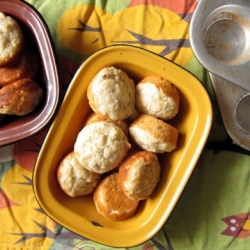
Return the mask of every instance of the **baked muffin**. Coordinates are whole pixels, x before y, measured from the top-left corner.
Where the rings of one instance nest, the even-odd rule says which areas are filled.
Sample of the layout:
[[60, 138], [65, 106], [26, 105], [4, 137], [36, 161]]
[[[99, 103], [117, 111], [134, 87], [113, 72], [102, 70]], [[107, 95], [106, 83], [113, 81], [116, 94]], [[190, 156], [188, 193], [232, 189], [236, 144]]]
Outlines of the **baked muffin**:
[[160, 174], [160, 170], [161, 168], [157, 157], [154, 153], [147, 151], [140, 151], [133, 154], [126, 159], [119, 168], [118, 181], [120, 187], [124, 193], [129, 199], [134, 200], [142, 200], [147, 199], [151, 195], [155, 188], [159, 180]]
[[88, 87], [87, 94], [90, 106], [95, 113], [98, 113], [108, 117], [113, 120], [123, 120], [130, 116], [133, 112], [135, 107], [135, 85], [133, 80], [129, 78], [127, 74], [123, 71], [114, 67], [107, 67], [100, 70], [94, 77]]
[[136, 108], [139, 112], [155, 116], [164, 120], [168, 120], [174, 117], [178, 113], [179, 109], [180, 95], [178, 90], [176, 86], [169, 81], [160, 77], [154, 76], [149, 76], [140, 81], [136, 86], [136, 100], [135, 102]]
[[33, 111], [37, 107], [41, 100], [43, 95], [43, 89], [35, 82], [29, 78], [25, 78], [14, 82], [5, 86], [0, 89], [0, 114], [16, 115], [21, 116], [25, 115]]
[[121, 128], [114, 124], [110, 122], [102, 121], [98, 121], [90, 124], [84, 127], [79, 133], [76, 140], [74, 147], [74, 151], [79, 162], [90, 171], [102, 174], [111, 170], [118, 166], [126, 155], [128, 150], [131, 146]]
[[105, 121], [114, 123], [116, 125], [122, 129], [124, 133], [127, 137], [129, 136], [128, 125], [129, 124], [125, 121], [127, 120], [116, 120], [118, 121], [112, 120], [106, 116], [100, 115], [102, 114], [97, 114], [93, 112], [87, 117], [87, 118], [84, 125], [85, 126], [94, 122], [101, 121]]
[[177, 145], [178, 135], [178, 130], [174, 127], [167, 123], [151, 115], [142, 114], [130, 125], [129, 129], [130, 135], [134, 142], [143, 149], [151, 152], [158, 153], [170, 152], [175, 149]]
[[119, 185], [117, 181], [118, 173], [112, 173], [104, 178], [98, 185], [94, 192], [93, 198], [97, 211], [105, 217], [112, 220], [118, 221], [127, 219], [133, 215], [138, 207], [139, 201], [135, 200], [131, 200], [125, 196]]
[[33, 52], [29, 50], [25, 50], [21, 55], [19, 60], [15, 63], [13, 63], [0, 67], [0, 86], [4, 86], [18, 80], [25, 78], [29, 78], [33, 79], [38, 69], [38, 60], [37, 56]]
[[99, 181], [101, 176], [98, 174], [90, 171], [85, 168], [80, 164], [75, 156], [75, 152], [71, 152], [65, 156], [61, 162], [58, 168], [57, 173], [57, 178], [60, 186], [65, 193], [71, 197], [73, 197], [87, 195], [93, 192]]
[[19, 55], [23, 48], [24, 42], [24, 37], [21, 29], [19, 25], [12, 17], [8, 16], [1, 12], [0, 13], [0, 66], [2, 66], [12, 62], [16, 61], [19, 56]]

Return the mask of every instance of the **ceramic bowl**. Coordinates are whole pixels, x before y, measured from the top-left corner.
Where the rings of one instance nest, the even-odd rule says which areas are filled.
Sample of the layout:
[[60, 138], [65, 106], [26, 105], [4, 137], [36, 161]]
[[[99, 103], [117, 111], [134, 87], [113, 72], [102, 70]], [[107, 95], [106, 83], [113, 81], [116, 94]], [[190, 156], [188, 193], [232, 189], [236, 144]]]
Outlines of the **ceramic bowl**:
[[60, 97], [60, 91], [58, 69], [53, 45], [49, 30], [41, 15], [31, 6], [23, 1], [15, 0], [2, 0], [0, 4], [0, 11], [14, 18], [18, 22], [21, 27], [28, 45], [31, 48], [37, 53], [39, 60], [39, 67], [38, 72], [34, 80], [41, 85], [44, 90], [45, 94], [41, 104], [37, 107], [35, 111], [24, 116], [5, 116], [3, 121], [0, 124], [0, 146], [10, 144], [29, 137], [35, 134], [48, 124], [52, 119], [57, 109]]
[[[140, 244], [154, 236], [161, 228], [169, 217], [179, 198], [196, 164], [205, 143], [211, 127], [212, 117], [211, 103], [207, 93], [202, 84], [190, 73], [177, 65], [158, 55], [140, 48], [126, 45], [115, 45], [100, 50], [88, 58], [79, 68], [72, 81], [58, 113], [49, 131], [37, 160], [33, 174], [34, 194], [41, 207], [48, 216], [73, 232], [105, 245], [117, 247], [128, 247]], [[180, 109], [178, 115], [171, 120], [171, 124], [177, 128], [179, 132], [178, 146], [174, 151], [159, 156], [159, 160], [162, 167], [161, 179], [153, 193], [149, 198], [141, 202], [135, 214], [128, 219], [121, 221], [112, 221], [99, 214], [94, 206], [92, 194], [81, 197], [71, 198], [64, 193], [59, 186], [57, 179], [57, 169], [60, 162], [66, 154], [73, 150], [77, 135], [82, 128], [86, 118], [91, 111], [87, 98], [87, 87], [93, 77], [98, 71], [107, 66], [113, 66], [124, 70], [136, 83], [146, 76], [155, 75], [169, 80], [178, 87], [181, 95]]]

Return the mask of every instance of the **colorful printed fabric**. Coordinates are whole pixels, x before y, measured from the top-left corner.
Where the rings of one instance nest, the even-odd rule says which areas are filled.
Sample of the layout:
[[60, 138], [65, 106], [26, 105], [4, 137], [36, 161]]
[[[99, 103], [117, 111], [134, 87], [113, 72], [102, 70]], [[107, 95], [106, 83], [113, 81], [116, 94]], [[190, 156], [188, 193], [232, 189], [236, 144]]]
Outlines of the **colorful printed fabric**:
[[[32, 5], [41, 13], [48, 25], [54, 42], [59, 63], [61, 77], [65, 92], [73, 76], [80, 64], [94, 52], [106, 46], [121, 43], [129, 44], [150, 50], [182, 66], [198, 77], [209, 93], [213, 105], [214, 119], [208, 142], [186, 187], [174, 210], [162, 229], [151, 240], [130, 249], [202, 250], [232, 249], [236, 250], [249, 249], [250, 243], [250, 187], [249, 183], [250, 165], [249, 153], [232, 144], [225, 130], [207, 72], [198, 62], [194, 56], [189, 41], [189, 28], [191, 18], [197, 4], [196, 0], [126, 0], [122, 1], [82, 0], [59, 1], [51, 0], [28, 0]], [[32, 173], [36, 159], [48, 129], [46, 128], [33, 137], [15, 144], [0, 148], [0, 249], [7, 250], [44, 249], [53, 250], [112, 249], [111, 247], [102, 245], [80, 236], [63, 227], [48, 217], [42, 210], [34, 197], [32, 185]]]

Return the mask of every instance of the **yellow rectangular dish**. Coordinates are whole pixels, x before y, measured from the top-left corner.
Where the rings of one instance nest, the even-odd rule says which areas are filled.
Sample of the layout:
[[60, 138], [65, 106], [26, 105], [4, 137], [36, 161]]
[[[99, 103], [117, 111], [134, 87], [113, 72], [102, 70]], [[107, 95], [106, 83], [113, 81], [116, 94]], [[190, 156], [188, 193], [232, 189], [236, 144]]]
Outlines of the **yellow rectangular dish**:
[[[158, 55], [140, 48], [126, 45], [115, 45], [99, 50], [84, 62], [76, 73], [74, 77], [56, 118], [49, 131], [37, 160], [33, 176], [34, 192], [37, 200], [44, 212], [61, 225], [78, 234], [105, 245], [116, 247], [131, 247], [147, 241], [159, 231], [169, 217], [181, 194], [193, 170], [203, 148], [211, 128], [212, 118], [211, 102], [206, 91], [202, 85], [192, 74], [175, 64]], [[171, 122], [179, 131], [178, 147], [172, 152], [159, 157], [162, 168], [161, 178], [153, 194], [146, 200], [141, 202], [139, 208], [133, 216], [123, 221], [112, 221], [99, 214], [95, 208], [91, 195], [80, 197], [72, 198], [63, 193], [58, 184], [56, 173], [59, 163], [68, 152], [72, 151], [77, 135], [82, 128], [86, 117], [90, 113], [90, 109], [87, 98], [87, 87], [93, 77], [98, 71], [107, 66], [114, 66], [123, 70], [137, 82], [148, 75], [156, 75], [169, 80], [178, 87], [181, 94], [180, 110], [177, 116]]]

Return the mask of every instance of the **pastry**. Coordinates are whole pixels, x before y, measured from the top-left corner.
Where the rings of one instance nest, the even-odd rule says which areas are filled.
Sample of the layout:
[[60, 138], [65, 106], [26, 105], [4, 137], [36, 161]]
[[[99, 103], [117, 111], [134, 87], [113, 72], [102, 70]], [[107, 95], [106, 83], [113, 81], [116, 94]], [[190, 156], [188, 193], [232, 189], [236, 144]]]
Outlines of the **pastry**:
[[178, 90], [176, 86], [169, 81], [160, 77], [154, 76], [149, 76], [140, 81], [136, 86], [136, 102], [135, 100], [136, 109], [141, 113], [152, 115], [161, 119], [166, 120], [172, 119], [178, 113], [179, 109], [180, 95]]
[[57, 178], [60, 186], [64, 192], [68, 195], [72, 197], [87, 195], [93, 192], [99, 181], [101, 176], [98, 174], [90, 171], [85, 168], [80, 164], [75, 156], [75, 152], [71, 152], [65, 156], [60, 163], [60, 164], [57, 171]]
[[128, 122], [127, 124], [126, 120], [112, 120], [106, 116], [100, 115], [102, 114], [97, 114], [93, 112], [87, 117], [87, 118], [84, 125], [86, 126], [87, 125], [97, 121], [105, 121], [114, 123], [116, 125], [122, 129], [124, 133], [128, 138], [129, 135], [128, 126]]
[[0, 66], [2, 66], [15, 61], [17, 60], [23, 48], [24, 44], [24, 37], [21, 29], [18, 23], [11, 17], [1, 12], [0, 13]]
[[130, 125], [129, 129], [130, 135], [134, 142], [143, 149], [151, 152], [158, 153], [170, 152], [175, 149], [177, 145], [178, 135], [178, 130], [171, 125], [151, 115], [142, 114]]
[[99, 121], [90, 124], [84, 127], [79, 133], [75, 142], [74, 147], [74, 151], [79, 162], [85, 167], [89, 170], [101, 174], [109, 171], [117, 167], [121, 162], [126, 155], [128, 150], [131, 146], [127, 138], [121, 128], [114, 124], [110, 122], [103, 121]]
[[43, 89], [35, 82], [29, 78], [25, 78], [14, 82], [5, 86], [0, 89], [0, 114], [16, 115], [21, 116], [25, 115], [33, 111], [38, 105], [41, 102], [43, 94]]
[[128, 77], [128, 75], [123, 71], [114, 67], [107, 67], [100, 70], [94, 77], [88, 87], [87, 91], [87, 95], [89, 102], [90, 106], [95, 113], [98, 113], [108, 117], [113, 120], [123, 120], [130, 116], [133, 112], [135, 107], [135, 88], [134, 81]]
[[131, 200], [125, 196], [122, 190], [121, 190], [117, 181], [118, 173], [112, 173], [104, 178], [98, 185], [94, 192], [93, 197], [94, 203], [97, 211], [105, 217], [112, 220], [118, 221], [127, 219], [132, 216], [135, 212], [140, 202], [136, 200]]
[[38, 61], [37, 57], [34, 52], [33, 52], [29, 50], [25, 50], [21, 55], [19, 60], [17, 62], [13, 63], [0, 67], [0, 86], [4, 86], [18, 80], [25, 78], [29, 78], [33, 79], [37, 72], [38, 68]]
[[135, 153], [130, 156], [123, 162], [119, 168], [118, 181], [120, 187], [124, 193], [129, 199], [134, 200], [142, 200], [146, 199], [151, 195], [155, 188], [159, 180], [160, 176], [160, 170], [161, 168], [157, 157], [154, 153], [147, 151], [140, 151]]

